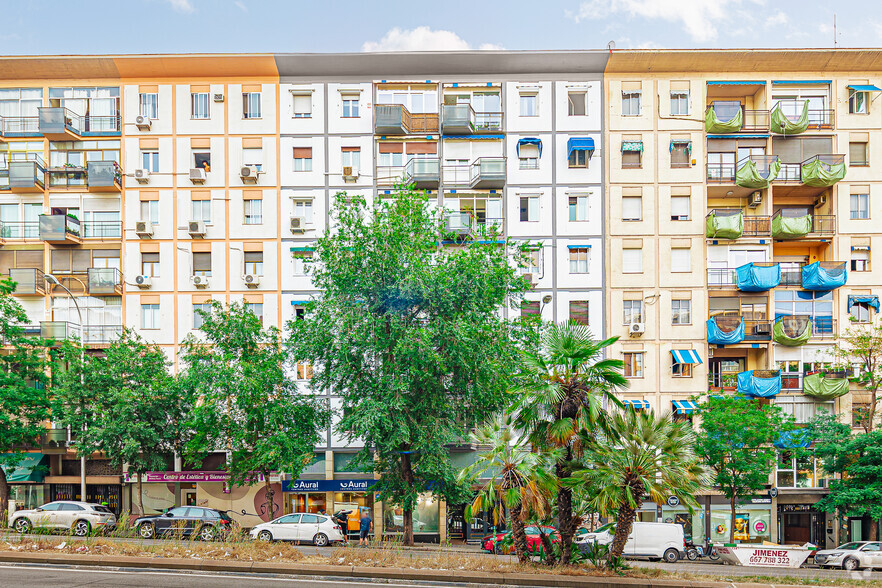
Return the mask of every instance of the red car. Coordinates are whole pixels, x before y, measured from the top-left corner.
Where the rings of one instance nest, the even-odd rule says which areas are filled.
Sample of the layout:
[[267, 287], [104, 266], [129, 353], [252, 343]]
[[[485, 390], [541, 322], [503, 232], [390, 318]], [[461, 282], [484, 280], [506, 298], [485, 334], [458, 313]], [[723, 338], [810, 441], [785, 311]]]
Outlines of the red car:
[[[504, 554], [514, 553], [514, 548], [513, 544], [506, 547], [501, 546], [503, 540], [511, 536], [511, 530], [493, 535], [491, 535], [483, 538], [481, 544], [483, 550], [491, 553]], [[525, 527], [528, 551], [538, 553], [542, 548], [542, 542], [539, 533], [539, 528], [535, 525]], [[560, 543], [560, 536], [558, 532], [554, 527], [542, 526], [543, 531], [549, 538], [552, 543]]]

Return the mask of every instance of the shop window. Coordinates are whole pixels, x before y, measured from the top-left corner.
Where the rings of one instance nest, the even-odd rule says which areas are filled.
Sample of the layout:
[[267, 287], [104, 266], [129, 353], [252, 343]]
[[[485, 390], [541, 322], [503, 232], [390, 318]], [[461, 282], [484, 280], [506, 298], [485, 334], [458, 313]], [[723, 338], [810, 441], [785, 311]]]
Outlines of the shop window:
[[354, 465], [354, 462], [357, 456], [357, 453], [344, 453], [334, 451], [334, 473], [365, 473], [365, 470]]
[[[415, 534], [435, 534], [439, 533], [440, 511], [440, 499], [427, 493], [417, 495], [417, 503], [413, 515], [413, 529]], [[404, 513], [402, 508], [384, 502], [383, 523], [384, 534], [402, 534], [404, 529]]]

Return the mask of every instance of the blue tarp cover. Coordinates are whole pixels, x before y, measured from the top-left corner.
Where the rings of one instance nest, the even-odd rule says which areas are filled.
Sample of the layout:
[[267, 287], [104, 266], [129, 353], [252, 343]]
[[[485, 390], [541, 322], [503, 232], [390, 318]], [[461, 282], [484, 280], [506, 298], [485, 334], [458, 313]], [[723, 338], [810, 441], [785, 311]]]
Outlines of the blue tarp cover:
[[769, 378], [762, 378], [754, 376], [754, 370], [737, 373], [737, 383], [738, 391], [745, 396], [766, 398], [776, 396], [781, 390], [781, 376], [779, 371], [775, 377]]
[[880, 311], [880, 306], [879, 297], [876, 295], [848, 295], [848, 306], [847, 310], [850, 310], [855, 305], [859, 303], [864, 303], [873, 308], [878, 312]]
[[590, 156], [595, 150], [594, 138], [586, 137], [588, 138], [570, 138], [567, 143], [567, 158], [575, 151], [588, 151]]
[[536, 145], [538, 148], [539, 155], [541, 158], [542, 150], [542, 144], [541, 139], [535, 138], [523, 138], [519, 139], [516, 147], [516, 154], [519, 155], [519, 150], [522, 145]]
[[777, 441], [774, 442], [774, 446], [779, 449], [786, 449], [805, 448], [811, 445], [812, 441], [809, 429], [797, 429], [790, 431], [785, 431], [780, 433]]
[[846, 283], [847, 277], [847, 271], [845, 265], [843, 264], [836, 268], [824, 268], [819, 261], [805, 266], [802, 268], [802, 287], [807, 290], [818, 291], [828, 291], [842, 286]]
[[740, 291], [751, 292], [756, 292], [767, 291], [779, 285], [781, 278], [781, 269], [779, 264], [768, 266], [749, 263], [736, 268], [736, 286]]
[[743, 341], [745, 337], [745, 327], [742, 319], [737, 328], [730, 332], [723, 332], [718, 326], [715, 318], [711, 318], [707, 320], [707, 340], [709, 344], [725, 345], [730, 344], [735, 344]]

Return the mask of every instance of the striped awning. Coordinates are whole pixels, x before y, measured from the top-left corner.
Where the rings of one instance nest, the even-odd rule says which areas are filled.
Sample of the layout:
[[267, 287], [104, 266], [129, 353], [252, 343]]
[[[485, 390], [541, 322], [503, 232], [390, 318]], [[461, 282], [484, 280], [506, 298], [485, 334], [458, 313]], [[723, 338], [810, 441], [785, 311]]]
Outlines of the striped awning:
[[636, 410], [647, 410], [651, 407], [649, 401], [641, 399], [624, 399], [623, 403], [627, 409], [627, 407], [632, 407]]
[[697, 350], [671, 350], [671, 353], [674, 363], [683, 364], [703, 364], [702, 360], [699, 356]]
[[696, 403], [690, 400], [673, 400], [672, 402], [675, 414], [690, 414], [694, 412], [697, 408]]

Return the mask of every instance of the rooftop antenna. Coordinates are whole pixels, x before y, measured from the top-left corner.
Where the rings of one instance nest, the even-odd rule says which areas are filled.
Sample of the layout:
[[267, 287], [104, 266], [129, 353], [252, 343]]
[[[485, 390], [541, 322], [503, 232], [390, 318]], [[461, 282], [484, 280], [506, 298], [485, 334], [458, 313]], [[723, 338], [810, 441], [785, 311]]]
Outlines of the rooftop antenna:
[[612, 40], [608, 42], [607, 49], [611, 52], [616, 49], [616, 44], [614, 40]]
[[838, 48], [837, 24], [836, 18], [836, 14], [835, 12], [833, 16], [834, 18], [834, 24], [833, 28], [834, 34], [834, 48]]

